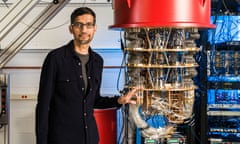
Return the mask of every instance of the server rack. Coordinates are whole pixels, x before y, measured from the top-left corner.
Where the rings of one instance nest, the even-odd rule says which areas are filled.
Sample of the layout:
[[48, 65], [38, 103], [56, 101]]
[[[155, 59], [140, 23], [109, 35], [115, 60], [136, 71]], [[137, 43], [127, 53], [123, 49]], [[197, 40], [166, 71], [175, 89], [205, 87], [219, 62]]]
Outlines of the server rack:
[[[209, 62], [210, 74], [208, 77], [207, 104], [207, 110], [208, 130], [207, 134], [209, 143], [212, 144], [218, 144], [227, 143], [231, 144], [240, 143], [240, 66], [239, 68], [240, 61], [239, 54], [240, 56], [239, 45], [233, 45], [233, 43], [223, 43], [219, 45], [216, 45], [216, 50], [214, 54], [214, 61], [210, 64]], [[207, 56], [211, 57], [212, 55], [211, 51], [209, 51]], [[210, 62], [212, 61], [209, 59]]]

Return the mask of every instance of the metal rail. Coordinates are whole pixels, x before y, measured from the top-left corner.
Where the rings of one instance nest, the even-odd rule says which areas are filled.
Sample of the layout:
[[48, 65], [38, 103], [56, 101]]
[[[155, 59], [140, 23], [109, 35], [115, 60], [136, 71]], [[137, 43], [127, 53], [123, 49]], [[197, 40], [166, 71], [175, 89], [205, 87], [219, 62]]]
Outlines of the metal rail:
[[13, 4], [8, 11], [0, 21], [0, 41], [15, 27], [24, 16], [26, 16], [27, 13], [33, 9], [33, 7], [41, 0], [20, 0]]
[[70, 0], [58, 0], [60, 1], [56, 4], [52, 4], [54, 3], [49, 4], [36, 18], [22, 33], [0, 53], [0, 69], [14, 56], [15, 56], [17, 52], [25, 46], [41, 29], [58, 13]]

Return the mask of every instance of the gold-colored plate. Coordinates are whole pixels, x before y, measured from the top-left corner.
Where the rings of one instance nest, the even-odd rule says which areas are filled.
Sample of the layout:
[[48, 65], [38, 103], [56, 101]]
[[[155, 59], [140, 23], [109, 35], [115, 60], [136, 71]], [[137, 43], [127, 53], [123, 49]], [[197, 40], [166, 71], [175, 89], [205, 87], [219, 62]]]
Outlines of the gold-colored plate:
[[143, 68], [187, 68], [198, 67], [198, 64], [197, 63], [187, 64], [182, 64], [168, 65], [164, 64], [166, 65], [152, 64], [129, 64], [129, 63], [125, 65], [128, 67]]
[[126, 48], [123, 50], [127, 51], [131, 51], [146, 52], [197, 52], [201, 50], [197, 47], [192, 47], [194, 48], [189, 47], [183, 48], [147, 48], [149, 49], [145, 48], [140, 48], [141, 47], [137, 48]]
[[[197, 89], [197, 86], [185, 87], [181, 87], [167, 86], [169, 87], [157, 88], [144, 88], [143, 92], [144, 91], [189, 91]], [[134, 87], [129, 87], [127, 88], [131, 89]]]

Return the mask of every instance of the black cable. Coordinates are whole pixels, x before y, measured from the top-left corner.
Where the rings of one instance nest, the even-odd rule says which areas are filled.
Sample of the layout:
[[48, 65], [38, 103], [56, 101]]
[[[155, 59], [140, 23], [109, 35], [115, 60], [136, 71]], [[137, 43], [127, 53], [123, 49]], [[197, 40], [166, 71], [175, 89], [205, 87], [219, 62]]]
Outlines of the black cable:
[[118, 136], [117, 142], [118, 144], [122, 144], [122, 140], [124, 136], [123, 134], [125, 126], [124, 128], [124, 124], [125, 122], [124, 115], [125, 115], [124, 111], [124, 107], [120, 109], [122, 115], [121, 115], [120, 119], [122, 122], [121, 128], [119, 134], [119, 138]]
[[[125, 124], [127, 121], [125, 120], [128, 115], [126, 112], [127, 111], [126, 109], [126, 105], [124, 105], [121, 109], [122, 116], [121, 114], [122, 125], [119, 136], [117, 142], [118, 144], [122, 144], [122, 141], [126, 141], [124, 140], [126, 137], [126, 136], [124, 137], [125, 128], [126, 128]], [[123, 69], [126, 56], [126, 53], [124, 51], [124, 47], [123, 40], [121, 35], [121, 31], [120, 33], [121, 49], [122, 51], [123, 49], [123, 56], [121, 64], [118, 75], [117, 80], [117, 90], [120, 94], [124, 94], [125, 93], [124, 89], [122, 90], [120, 90], [120, 86], [119, 85], [121, 76], [122, 70]]]
[[119, 93], [124, 93], [124, 91], [122, 90], [120, 90], [119, 84], [122, 71], [123, 67], [124, 69], [124, 64], [126, 57], [126, 52], [124, 51], [124, 47], [123, 40], [121, 36], [121, 32], [120, 31], [120, 36], [121, 48], [123, 51], [123, 56], [120, 68], [118, 75], [117, 82], [117, 89]]
[[200, 139], [192, 128], [191, 126], [190, 128], [191, 132], [200, 144], [204, 144], [203, 143]]

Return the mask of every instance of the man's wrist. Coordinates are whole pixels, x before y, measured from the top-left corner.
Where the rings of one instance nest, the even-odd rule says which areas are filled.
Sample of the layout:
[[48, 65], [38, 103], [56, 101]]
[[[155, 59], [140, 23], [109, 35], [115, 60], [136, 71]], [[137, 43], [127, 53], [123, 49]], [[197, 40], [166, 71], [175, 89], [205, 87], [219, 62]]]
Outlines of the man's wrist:
[[121, 96], [119, 96], [117, 100], [118, 104], [122, 104], [121, 101]]

